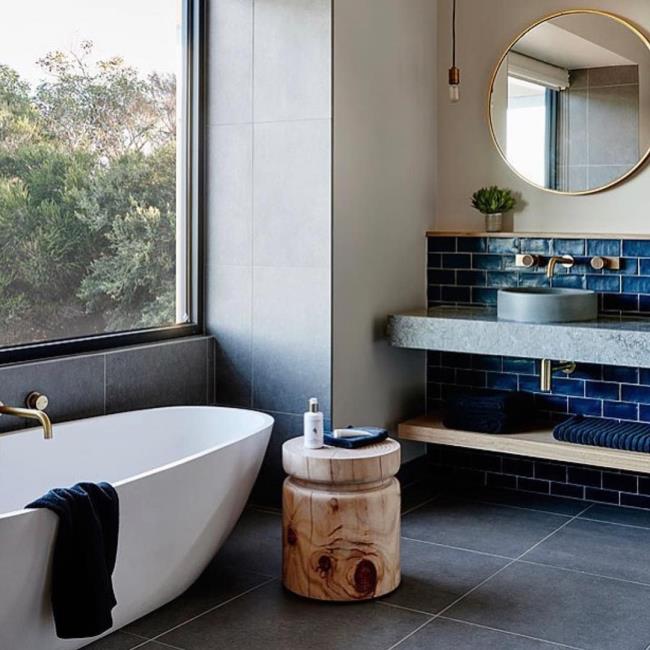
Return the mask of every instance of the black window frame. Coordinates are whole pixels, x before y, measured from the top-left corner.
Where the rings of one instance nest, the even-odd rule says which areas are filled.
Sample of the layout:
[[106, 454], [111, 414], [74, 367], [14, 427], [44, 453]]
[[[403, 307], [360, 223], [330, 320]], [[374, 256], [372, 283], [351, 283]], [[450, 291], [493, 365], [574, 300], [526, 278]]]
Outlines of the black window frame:
[[22, 344], [16, 346], [0, 347], [0, 365], [76, 354], [98, 352], [109, 349], [158, 342], [178, 338], [204, 334], [204, 229], [205, 121], [207, 41], [206, 36], [207, 0], [182, 0], [185, 24], [183, 60], [187, 83], [187, 90], [184, 96], [186, 116], [183, 143], [185, 147], [185, 178], [186, 185], [185, 202], [187, 237], [187, 299], [190, 322], [162, 327], [124, 331]]

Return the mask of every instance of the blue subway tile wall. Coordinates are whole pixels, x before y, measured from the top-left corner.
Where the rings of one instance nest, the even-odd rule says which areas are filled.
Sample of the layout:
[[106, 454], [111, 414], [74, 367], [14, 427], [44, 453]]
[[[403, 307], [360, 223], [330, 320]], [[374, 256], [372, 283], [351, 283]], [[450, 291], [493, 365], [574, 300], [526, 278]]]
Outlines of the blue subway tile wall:
[[[523, 269], [515, 266], [515, 253], [529, 253], [537, 255], [569, 254], [577, 258], [573, 269], [558, 268], [550, 286], [586, 288], [599, 293], [599, 311], [606, 316], [650, 316], [650, 240], [502, 237], [429, 237], [428, 274], [428, 306], [447, 304], [496, 306], [498, 288], [510, 286], [549, 286], [543, 268]], [[576, 414], [650, 423], [650, 369], [579, 363], [573, 375], [554, 374], [551, 393], [541, 392], [539, 360], [532, 359], [430, 351], [428, 355], [427, 406], [430, 412], [439, 410], [449, 392], [459, 387], [496, 389], [531, 393], [540, 416], [556, 422]], [[464, 486], [480, 485], [490, 488], [523, 490], [553, 495], [650, 509], [650, 476], [529, 459], [471, 450], [429, 445], [429, 458], [445, 481]], [[589, 264], [589, 257], [595, 255], [621, 257], [621, 270], [594, 271]]]
[[516, 490], [631, 507], [650, 509], [650, 480], [648, 476], [612, 469], [570, 465], [565, 463], [485, 452], [455, 447], [428, 445], [428, 460], [435, 480], [442, 488], [462, 490], [479, 487], [487, 489]]
[[[591, 289], [599, 293], [599, 308], [601, 313], [611, 315], [646, 315], [650, 313], [650, 240], [584, 239], [568, 238], [453, 236], [433, 236], [428, 238], [429, 302], [431, 306], [439, 304], [482, 305], [495, 306], [497, 288], [511, 286], [548, 286]], [[529, 253], [543, 257], [566, 254], [573, 255], [577, 263], [569, 270], [558, 265], [554, 278], [550, 281], [545, 277], [543, 266], [527, 269], [514, 266], [516, 253]], [[607, 256], [620, 257], [621, 266], [619, 270], [594, 270], [589, 263], [592, 256]]]
[[556, 420], [578, 414], [608, 417], [623, 420], [650, 422], [650, 373], [647, 369], [607, 366], [592, 364], [578, 364], [574, 373], [569, 376], [560, 371], [554, 373], [551, 393], [540, 391], [540, 361], [533, 359], [444, 352], [430, 352], [428, 356], [427, 389], [429, 412], [439, 410], [445, 397], [452, 391], [465, 387], [489, 388], [512, 391], [520, 391], [533, 394], [536, 405], [541, 415], [552, 420]]

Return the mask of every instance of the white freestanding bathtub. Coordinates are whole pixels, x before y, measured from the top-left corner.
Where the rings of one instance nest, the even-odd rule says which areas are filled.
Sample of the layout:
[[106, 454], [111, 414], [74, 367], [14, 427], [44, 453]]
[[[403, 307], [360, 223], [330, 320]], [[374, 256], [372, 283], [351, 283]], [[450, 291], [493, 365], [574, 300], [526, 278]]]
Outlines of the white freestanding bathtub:
[[194, 582], [228, 536], [241, 513], [260, 468], [274, 422], [270, 416], [252, 411], [211, 407], [172, 407], [124, 413], [54, 425], [54, 440], [43, 440], [41, 429], [30, 429], [0, 436], [0, 650], [69, 650], [86, 646], [92, 639], [66, 641], [56, 638], [50, 603], [50, 567], [58, 517], [46, 510], [23, 510], [23, 506], [54, 487], [66, 487], [80, 481], [108, 481], [116, 487], [120, 501], [120, 527], [117, 560], [113, 579], [118, 604], [113, 611], [114, 629], [125, 625], [178, 596]]

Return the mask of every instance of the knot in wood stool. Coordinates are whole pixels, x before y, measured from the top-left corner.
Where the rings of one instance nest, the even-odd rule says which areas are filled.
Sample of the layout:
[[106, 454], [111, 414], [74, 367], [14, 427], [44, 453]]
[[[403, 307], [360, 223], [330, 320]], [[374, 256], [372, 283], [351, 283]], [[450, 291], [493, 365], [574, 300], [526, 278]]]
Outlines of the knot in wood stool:
[[283, 584], [289, 590], [301, 596], [328, 601], [360, 601], [382, 596], [398, 588], [400, 581], [400, 485], [395, 477], [400, 465], [400, 446], [391, 439], [357, 449], [326, 447], [319, 449], [305, 449], [301, 437], [286, 441], [283, 446], [283, 468], [288, 475], [283, 486]]

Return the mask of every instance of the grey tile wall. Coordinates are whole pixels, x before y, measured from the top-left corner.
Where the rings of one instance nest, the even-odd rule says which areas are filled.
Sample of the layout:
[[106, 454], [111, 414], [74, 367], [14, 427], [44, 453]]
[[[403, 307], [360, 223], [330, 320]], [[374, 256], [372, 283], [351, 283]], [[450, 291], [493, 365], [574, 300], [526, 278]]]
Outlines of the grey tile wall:
[[623, 175], [639, 161], [639, 86], [638, 65], [628, 65], [576, 70], [571, 71], [571, 85], [569, 90], [561, 94], [558, 117], [558, 169], [561, 189], [575, 192], [608, 184]]
[[328, 414], [331, 397], [331, 271], [331, 0], [215, 0], [211, 4], [209, 34], [210, 77], [208, 123], [208, 247], [206, 305], [208, 332], [215, 337], [215, 403], [267, 411], [276, 418], [276, 426], [255, 497], [259, 503], [278, 503], [282, 478], [280, 444], [289, 436], [301, 434], [299, 423], [309, 397], [318, 396]]
[[[44, 393], [51, 399], [47, 411], [54, 423], [118, 412], [160, 406], [185, 405], [205, 405], [211, 402], [211, 338], [198, 336], [98, 353], [58, 358], [28, 363], [0, 366], [0, 399], [8, 405], [22, 406], [26, 395], [33, 389]], [[34, 425], [8, 416], [0, 416], [0, 432]]]

